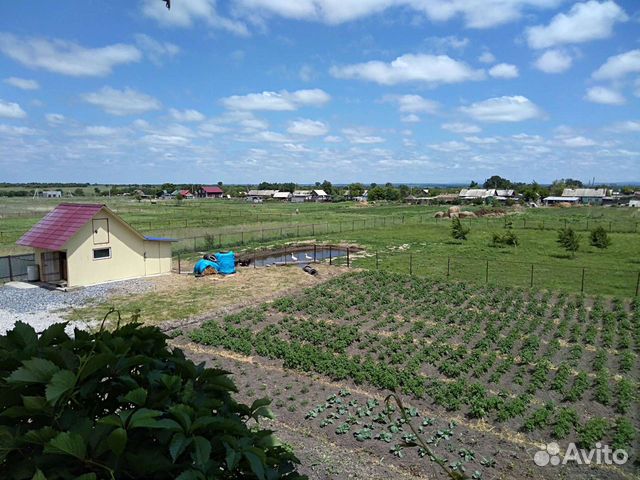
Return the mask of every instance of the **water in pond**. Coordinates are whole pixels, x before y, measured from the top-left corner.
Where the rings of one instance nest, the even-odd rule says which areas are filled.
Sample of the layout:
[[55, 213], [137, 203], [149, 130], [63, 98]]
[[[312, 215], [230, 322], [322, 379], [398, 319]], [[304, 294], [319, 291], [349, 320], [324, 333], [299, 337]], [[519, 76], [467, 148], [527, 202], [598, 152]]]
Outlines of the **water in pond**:
[[[255, 267], [262, 267], [275, 265], [296, 264], [303, 266], [313, 262], [328, 259], [334, 259], [339, 257], [343, 257], [347, 255], [347, 250], [333, 247], [331, 249], [328, 247], [323, 248], [317, 247], [314, 254], [313, 247], [306, 249], [297, 249], [292, 252], [266, 252], [260, 255], [256, 255], [255, 260]], [[254, 264], [254, 259], [251, 257], [251, 264]]]

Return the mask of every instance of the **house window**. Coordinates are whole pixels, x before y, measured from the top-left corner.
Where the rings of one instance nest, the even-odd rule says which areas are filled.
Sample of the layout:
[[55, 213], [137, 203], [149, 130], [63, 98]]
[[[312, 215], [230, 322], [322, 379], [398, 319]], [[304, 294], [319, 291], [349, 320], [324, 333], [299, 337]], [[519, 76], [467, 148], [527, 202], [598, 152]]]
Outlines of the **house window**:
[[94, 260], [105, 259], [111, 258], [111, 248], [102, 248], [98, 249], [94, 249], [93, 252], [93, 258]]

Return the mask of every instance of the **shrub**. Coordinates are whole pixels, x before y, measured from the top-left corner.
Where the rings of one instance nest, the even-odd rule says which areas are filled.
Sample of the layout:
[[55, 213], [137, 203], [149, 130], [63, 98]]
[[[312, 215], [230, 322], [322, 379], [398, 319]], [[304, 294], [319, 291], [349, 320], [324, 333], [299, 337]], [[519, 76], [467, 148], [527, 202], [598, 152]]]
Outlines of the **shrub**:
[[204, 250], [214, 250], [217, 244], [216, 241], [215, 234], [210, 234], [208, 233], [204, 235]]
[[558, 236], [557, 243], [568, 252], [571, 253], [572, 257], [575, 256], [575, 252], [578, 251], [580, 244], [580, 238], [575, 232], [572, 228], [569, 227], [562, 229], [558, 232]]
[[72, 338], [65, 333], [65, 324], [54, 324], [38, 335], [30, 325], [18, 322], [12, 331], [0, 338], [0, 478], [23, 479], [125, 479], [259, 479], [272, 478], [301, 479], [296, 470], [297, 458], [272, 436], [272, 432], [248, 425], [249, 420], [270, 416], [269, 400], [261, 399], [248, 406], [235, 402], [230, 393], [237, 391], [227, 372], [198, 365], [187, 359], [181, 350], [168, 348], [165, 335], [156, 327], [146, 327], [133, 322], [109, 331], [90, 333], [76, 329]]
[[516, 234], [511, 230], [506, 230], [503, 234], [497, 233], [493, 233], [492, 237], [491, 246], [498, 247], [506, 246], [510, 246], [517, 247], [519, 244], [519, 240]]
[[451, 226], [451, 234], [454, 239], [459, 240], [466, 240], [470, 229], [462, 224], [459, 218], [453, 218]]
[[590, 236], [590, 245], [601, 249], [605, 249], [611, 245], [611, 240], [608, 235], [607, 231], [602, 227], [600, 226], [591, 231]]

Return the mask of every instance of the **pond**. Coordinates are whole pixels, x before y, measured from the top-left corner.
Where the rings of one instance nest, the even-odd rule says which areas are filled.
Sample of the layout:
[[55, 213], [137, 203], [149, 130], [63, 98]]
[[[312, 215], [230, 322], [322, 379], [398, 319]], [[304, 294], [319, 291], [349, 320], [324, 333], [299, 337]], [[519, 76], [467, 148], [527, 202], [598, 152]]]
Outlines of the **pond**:
[[328, 259], [332, 260], [336, 258], [347, 256], [347, 253], [355, 253], [355, 249], [349, 249], [344, 247], [330, 246], [309, 246], [307, 247], [293, 247], [289, 249], [261, 252], [254, 255], [248, 255], [241, 257], [245, 260], [248, 260], [250, 266], [261, 267], [292, 264], [296, 264], [302, 267], [308, 264]]

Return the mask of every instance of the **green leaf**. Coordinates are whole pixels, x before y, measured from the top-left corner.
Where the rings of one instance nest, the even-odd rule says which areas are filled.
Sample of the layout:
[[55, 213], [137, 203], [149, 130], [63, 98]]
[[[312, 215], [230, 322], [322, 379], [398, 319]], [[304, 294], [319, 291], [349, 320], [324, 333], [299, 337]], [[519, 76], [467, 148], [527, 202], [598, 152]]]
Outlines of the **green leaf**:
[[40, 445], [44, 445], [58, 434], [58, 431], [54, 430], [51, 426], [47, 426], [40, 429], [35, 430], [31, 430], [27, 432], [23, 435], [21, 439], [26, 442], [35, 444]]
[[24, 349], [25, 347], [34, 346], [37, 342], [37, 335], [34, 328], [26, 323], [21, 321], [16, 322], [14, 327], [12, 331], [7, 332], [7, 337], [11, 339], [15, 343]]
[[115, 428], [107, 438], [107, 444], [114, 453], [119, 456], [124, 452], [127, 442], [127, 431], [123, 428]]
[[261, 418], [275, 419], [275, 417], [272, 411], [269, 406], [272, 402], [268, 399], [257, 399], [252, 403], [251, 407], [252, 417], [257, 421]]
[[126, 394], [124, 398], [127, 401], [139, 406], [143, 406], [146, 401], [147, 397], [147, 390], [143, 388], [138, 388], [131, 391]]
[[202, 466], [209, 460], [212, 448], [209, 440], [201, 436], [196, 436], [193, 438], [194, 444], [194, 449], [193, 458], [196, 464], [197, 465]]
[[12, 434], [8, 427], [4, 426], [0, 426], [0, 465], [8, 455], [14, 448], [14, 439]]
[[7, 383], [12, 384], [26, 384], [47, 383], [60, 368], [50, 361], [42, 358], [34, 358], [23, 361], [23, 366], [15, 370], [7, 379]]
[[46, 476], [44, 474], [40, 469], [36, 469], [36, 471], [33, 476], [31, 480], [46, 480]]
[[188, 470], [183, 472], [175, 479], [178, 480], [201, 480], [205, 478], [203, 474], [202, 473], [195, 470]]
[[189, 446], [193, 440], [193, 438], [186, 438], [182, 432], [177, 432], [172, 438], [169, 448], [170, 454], [173, 461], [175, 463], [177, 459], [185, 450]]
[[143, 408], [134, 412], [131, 416], [128, 423], [129, 428], [152, 428], [156, 427], [157, 421], [155, 418], [162, 415], [162, 412], [160, 411]]
[[44, 453], [61, 454], [69, 455], [82, 460], [86, 457], [86, 445], [84, 439], [79, 434], [67, 432], [61, 432], [54, 438], [47, 443], [44, 448]]
[[97, 475], [94, 473], [85, 473], [87, 474], [83, 474], [77, 477], [75, 477], [75, 480], [97, 480]]
[[76, 379], [74, 373], [68, 370], [63, 370], [54, 374], [51, 379], [46, 388], [45, 394], [47, 401], [54, 406], [60, 398], [75, 387]]
[[23, 404], [26, 409], [33, 411], [44, 411], [48, 407], [47, 402], [45, 398], [41, 396], [22, 396]]
[[39, 341], [39, 346], [48, 346], [52, 344], [57, 341], [58, 342], [69, 340], [69, 338], [65, 331], [65, 329], [69, 322], [65, 322], [63, 323], [57, 323], [51, 325], [41, 333]]
[[227, 466], [229, 471], [235, 470], [242, 456], [242, 454], [228, 446], [226, 446], [227, 450], [226, 459]]
[[246, 458], [250, 465], [251, 469], [256, 476], [260, 480], [265, 480], [264, 461], [261, 455], [263, 455], [259, 449], [252, 448], [243, 452], [244, 457]]

